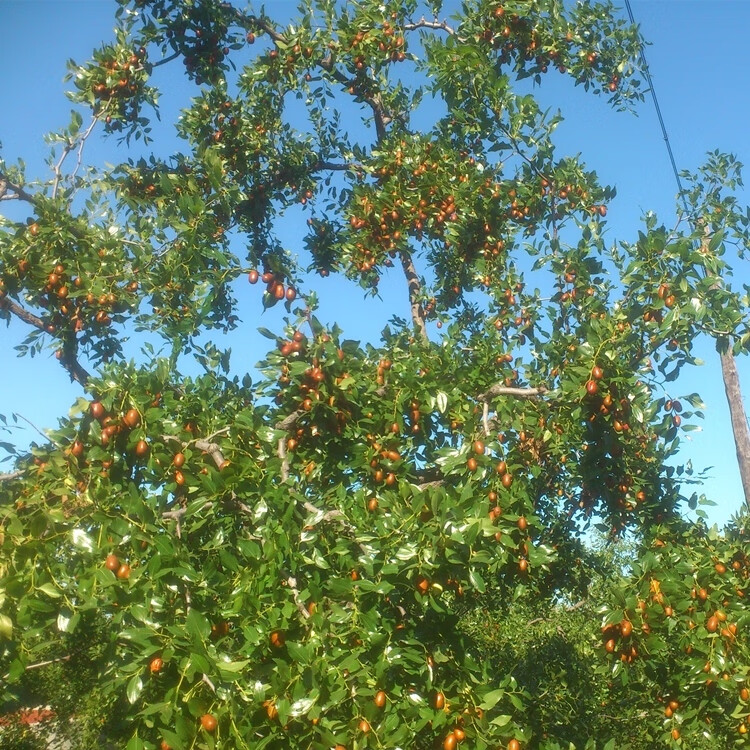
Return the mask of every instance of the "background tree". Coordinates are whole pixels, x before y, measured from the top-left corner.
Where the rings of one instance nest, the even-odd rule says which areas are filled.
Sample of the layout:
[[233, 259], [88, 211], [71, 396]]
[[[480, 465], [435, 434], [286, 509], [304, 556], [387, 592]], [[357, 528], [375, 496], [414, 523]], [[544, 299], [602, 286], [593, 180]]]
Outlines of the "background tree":
[[[538, 718], [539, 685], [530, 680], [535, 664], [506, 672], [504, 658], [484, 659], [475, 616], [489, 601], [498, 611], [537, 602], [552, 615], [585, 596], [590, 566], [579, 528], [595, 518], [608, 534], [679, 527], [680, 474], [669, 466], [687, 410], [660, 390], [689, 357], [688, 341], [705, 315], [674, 317], [652, 269], [667, 241], [653, 223], [627, 257], [605, 255], [600, 228], [611, 194], [578, 159], [556, 155], [551, 136], [559, 118], [544, 114], [522, 81], [560, 72], [619, 106], [638, 98], [636, 30], [617, 20], [610, 5], [474, 1], [448, 22], [440, 2], [304, 2], [296, 19], [278, 19], [215, 2], [155, 2], [119, 3], [117, 39], [72, 71], [76, 100], [93, 111], [87, 127], [78, 112], [62, 134], [49, 182], [28, 183], [21, 166], [1, 165], [4, 196], [29, 204], [29, 222], [7, 222], [0, 238], [1, 312], [32, 327], [23, 345], [31, 355], [52, 342], [61, 364], [86, 391], [54, 433], [2, 479], [2, 667], [11, 701], [30, 666], [89, 626], [102, 635], [95, 686], [122, 721], [106, 727], [109, 736], [128, 747], [445, 747], [557, 747], [574, 740], [563, 709], [554, 726]], [[396, 309], [379, 346], [363, 346], [318, 320], [310, 272], [343, 274], [374, 294], [396, 266], [405, 274], [405, 321]], [[266, 285], [259, 306], [286, 305], [288, 316], [255, 380], [234, 374], [219, 334], [238, 325], [236, 296], [247, 293], [244, 279]], [[180, 60], [198, 89], [175, 125], [185, 148], [167, 155], [150, 142], [159, 67]], [[154, 151], [99, 171], [84, 166], [83, 148], [97, 126], [131, 144], [144, 141]], [[606, 626], [618, 621], [619, 678], [642, 675], [626, 616], [611, 607]], [[579, 746], [605, 746], [607, 726], [576, 715]], [[640, 713], [651, 743], [673, 740], [673, 726]], [[300, 247], [284, 248], [278, 227], [293, 219], [306, 229]], [[585, 648], [562, 667], [571, 674], [593, 653]], [[134, 364], [126, 339], [133, 333], [144, 348]], [[628, 266], [624, 292], [615, 272]]]

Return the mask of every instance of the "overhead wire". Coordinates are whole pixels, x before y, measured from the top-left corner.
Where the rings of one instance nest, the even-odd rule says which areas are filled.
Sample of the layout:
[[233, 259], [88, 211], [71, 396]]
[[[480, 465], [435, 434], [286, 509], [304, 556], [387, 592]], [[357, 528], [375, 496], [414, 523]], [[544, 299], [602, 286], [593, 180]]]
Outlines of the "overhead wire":
[[[649, 88], [668, 154], [678, 189], [681, 198], [687, 214], [690, 213], [678, 169], [661, 110], [653, 81], [645, 54], [645, 49], [642, 43], [639, 54], [644, 75]], [[624, 0], [626, 9], [631, 23], [635, 26], [636, 24], [630, 1], [631, 0]]]

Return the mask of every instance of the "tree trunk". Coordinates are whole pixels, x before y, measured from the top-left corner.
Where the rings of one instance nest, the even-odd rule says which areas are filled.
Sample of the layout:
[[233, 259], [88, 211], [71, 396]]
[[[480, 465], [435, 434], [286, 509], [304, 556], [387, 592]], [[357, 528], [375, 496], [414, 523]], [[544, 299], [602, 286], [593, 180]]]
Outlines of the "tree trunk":
[[720, 354], [722, 371], [729, 408], [734, 439], [746, 506], [750, 507], [750, 431], [744, 409], [736, 363], [732, 352], [730, 348], [725, 352]]

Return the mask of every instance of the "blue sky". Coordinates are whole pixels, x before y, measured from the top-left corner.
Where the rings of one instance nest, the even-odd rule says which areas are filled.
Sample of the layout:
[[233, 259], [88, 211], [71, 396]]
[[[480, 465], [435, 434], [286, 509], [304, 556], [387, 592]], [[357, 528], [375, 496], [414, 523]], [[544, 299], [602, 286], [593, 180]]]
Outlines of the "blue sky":
[[[648, 42], [647, 57], [679, 169], [696, 169], [707, 151], [717, 149], [734, 152], [744, 164], [750, 164], [747, 124], [750, 105], [746, 73], [747, 36], [750, 31], [750, 3], [739, 0], [631, 0], [632, 9]], [[26, 163], [29, 176], [44, 176], [45, 134], [68, 123], [70, 106], [64, 95], [65, 62], [70, 57], [82, 63], [94, 47], [111, 38], [115, 3], [108, 0], [0, 0], [0, 71], [0, 138], [3, 155], [10, 163], [20, 156]], [[607, 242], [636, 239], [643, 211], [654, 210], [669, 224], [673, 219], [676, 188], [660, 128], [650, 99], [638, 107], [637, 115], [611, 112], [604, 101], [598, 101], [551, 75], [540, 92], [548, 105], [561, 108], [566, 119], [556, 134], [561, 153], [582, 153], [587, 165], [597, 171], [603, 183], [616, 185], [618, 193], [608, 212]], [[711, 519], [721, 523], [741, 506], [741, 489], [717, 356], [708, 341], [699, 347], [707, 365], [687, 371], [671, 392], [673, 396], [699, 391], [707, 405], [703, 430], [688, 434], [680, 459], [692, 461], [696, 468], [714, 466], [704, 490], [718, 505], [710, 513]], [[0, 414], [19, 413], [42, 429], [51, 426], [81, 392], [46, 353], [34, 360], [18, 360], [7, 354], [25, 335], [21, 325], [0, 328], [0, 350], [5, 355], [0, 372]], [[394, 278], [382, 300], [361, 301], [359, 289], [342, 280], [328, 279], [319, 289], [325, 303], [320, 316], [328, 322], [339, 321], [350, 338], [374, 338], [394, 307], [401, 316], [409, 315], [401, 279]], [[265, 343], [246, 332], [260, 325], [278, 328], [279, 314], [251, 317], [260, 310], [258, 288], [252, 288], [257, 303], [234, 344], [236, 367], [248, 369], [263, 354]], [[173, 66], [175, 89], [164, 96], [165, 115], [180, 103], [177, 92], [185, 102], [185, 90], [178, 85], [180, 66]], [[747, 407], [750, 401], [750, 363], [746, 356], [738, 362]], [[92, 143], [86, 155], [93, 160], [105, 160], [113, 142], [103, 145]], [[268, 9], [281, 8], [292, 12], [297, 3], [278, 0], [266, 4]], [[3, 212], [16, 218], [20, 207], [2, 203]], [[750, 283], [750, 268], [736, 271], [738, 279]], [[742, 197], [750, 204], [750, 193]]]

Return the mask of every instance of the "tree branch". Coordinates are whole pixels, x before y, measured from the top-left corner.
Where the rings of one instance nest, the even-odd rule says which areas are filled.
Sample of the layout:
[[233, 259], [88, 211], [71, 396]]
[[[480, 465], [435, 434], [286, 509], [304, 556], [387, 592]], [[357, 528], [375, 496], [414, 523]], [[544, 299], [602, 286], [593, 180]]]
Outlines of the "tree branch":
[[437, 30], [442, 30], [446, 32], [450, 35], [455, 37], [456, 33], [455, 30], [451, 27], [445, 21], [441, 22], [436, 20], [434, 21], [429, 21], [423, 16], [419, 21], [403, 25], [403, 29], [406, 31], [416, 30], [420, 28], [425, 28]]
[[299, 419], [305, 412], [302, 410], [296, 410], [290, 414], [275, 426], [275, 430], [283, 431], [287, 431], [295, 425]]
[[750, 432], [744, 408], [738, 373], [733, 352], [729, 347], [726, 352], [720, 352], [721, 368], [730, 415], [736, 453], [746, 506], [750, 507]]
[[9, 297], [0, 298], [0, 309], [6, 309], [21, 320], [43, 331], [46, 331], [46, 325], [42, 319], [28, 311]]
[[[6, 296], [0, 299], [0, 309], [5, 309], [24, 322], [42, 331], [46, 331], [47, 327], [42, 319], [27, 310], [10, 298]], [[72, 380], [77, 382], [82, 385], [85, 385], [90, 376], [87, 370], [79, 363], [74, 354], [70, 350], [69, 346], [66, 354], [60, 359], [60, 363], [64, 369], [68, 372]]]
[[24, 472], [19, 470], [5, 474], [0, 474], [0, 482], [5, 481], [9, 481], [23, 476]]
[[221, 469], [225, 462], [225, 458], [218, 444], [215, 443], [208, 440], [195, 440], [194, 444], [197, 449], [209, 454], [217, 467]]
[[[4, 173], [0, 172], [0, 200], [22, 200], [33, 204], [37, 202], [34, 196], [26, 191], [18, 185], [10, 181]], [[8, 191], [12, 193], [10, 195]]]
[[535, 387], [537, 388], [510, 387], [499, 384], [495, 384], [488, 389], [485, 393], [480, 394], [476, 397], [478, 401], [487, 402], [498, 396], [511, 396], [519, 398], [535, 398], [548, 392], [547, 388], [543, 386]]
[[296, 578], [290, 575], [286, 580], [287, 585], [292, 593], [295, 604], [301, 615], [306, 619], [310, 619], [310, 613], [301, 599], [297, 585]]
[[423, 308], [419, 299], [421, 295], [421, 284], [412, 260], [411, 255], [405, 252], [401, 252], [400, 257], [403, 269], [407, 280], [412, 319], [415, 328], [419, 332], [421, 339], [425, 342], [429, 340], [427, 335], [425, 317]]
[[[359, 90], [358, 95], [370, 106], [373, 111], [377, 140], [382, 141], [386, 135], [386, 126], [392, 122], [393, 118], [391, 114], [386, 111], [381, 98], [379, 95], [369, 95]], [[330, 73], [333, 78], [345, 87], [349, 88], [353, 86], [355, 82], [350, 80], [340, 71], [335, 68], [332, 56], [330, 55], [319, 62], [322, 68]]]

